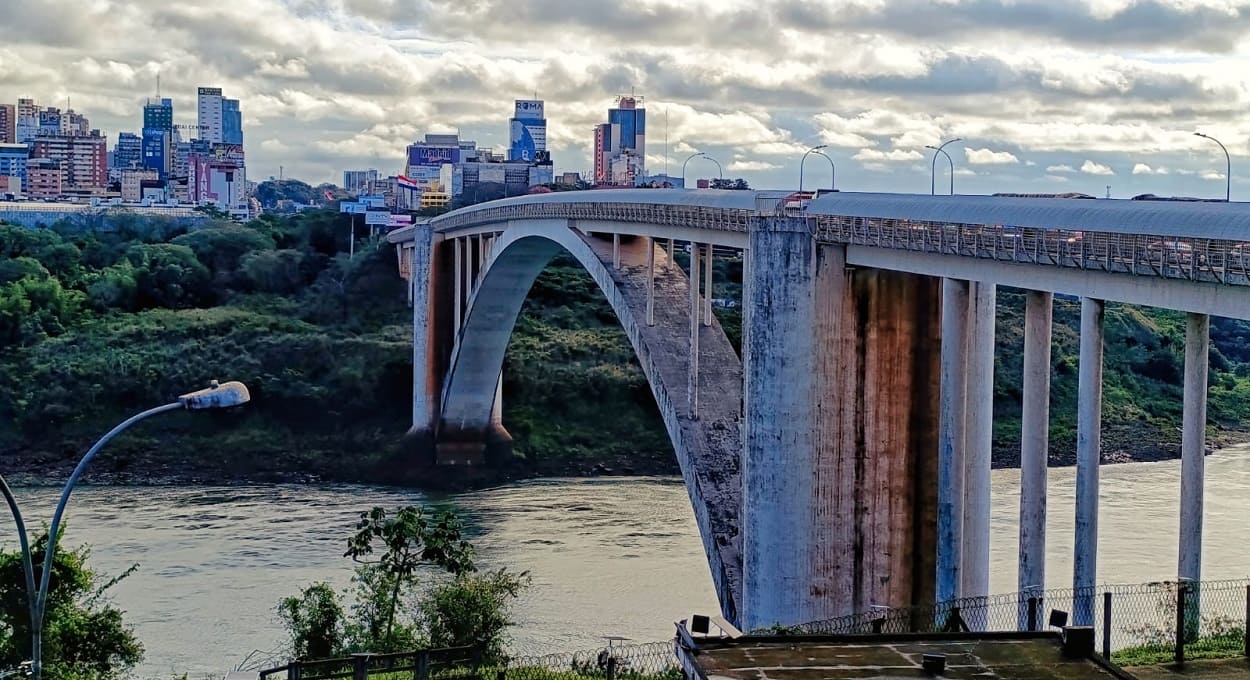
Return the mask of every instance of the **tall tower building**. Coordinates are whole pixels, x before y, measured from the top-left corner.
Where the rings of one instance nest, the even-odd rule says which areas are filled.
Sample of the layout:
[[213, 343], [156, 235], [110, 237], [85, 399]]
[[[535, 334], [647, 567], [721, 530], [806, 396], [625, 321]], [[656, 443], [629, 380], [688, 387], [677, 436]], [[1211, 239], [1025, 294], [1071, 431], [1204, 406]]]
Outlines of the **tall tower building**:
[[162, 179], [167, 177], [171, 167], [174, 124], [172, 99], [164, 98], [155, 103], [150, 100], [144, 107], [144, 123], [141, 134], [142, 167], [157, 171]]
[[17, 116], [16, 107], [11, 104], [0, 104], [0, 144], [14, 144], [17, 142], [16, 129]]
[[540, 100], [515, 100], [514, 116], [510, 121], [510, 143], [508, 155], [508, 161], [535, 161], [540, 153], [546, 151], [546, 121], [544, 111], [544, 102]]
[[143, 129], [166, 130], [172, 130], [174, 114], [172, 100], [168, 98], [164, 98], [155, 103], [151, 100], [144, 106], [143, 117]]
[[17, 144], [33, 141], [38, 132], [39, 124], [39, 108], [32, 99], [19, 99], [17, 104], [16, 139]]
[[242, 146], [243, 140], [242, 117], [238, 99], [222, 99], [222, 143]]
[[[645, 175], [645, 131], [646, 115], [645, 108], [638, 108], [638, 98], [631, 96], [621, 96], [618, 101], [618, 108], [609, 109], [607, 123], [595, 127], [595, 182], [599, 184], [614, 184], [622, 177], [640, 177]], [[613, 172], [614, 163], [623, 154], [627, 156], [627, 162], [630, 168], [629, 172]]]
[[222, 89], [218, 87], [199, 87], [198, 92], [198, 118], [199, 132], [198, 137], [211, 143], [223, 143], [224, 139], [223, 115], [224, 111]]

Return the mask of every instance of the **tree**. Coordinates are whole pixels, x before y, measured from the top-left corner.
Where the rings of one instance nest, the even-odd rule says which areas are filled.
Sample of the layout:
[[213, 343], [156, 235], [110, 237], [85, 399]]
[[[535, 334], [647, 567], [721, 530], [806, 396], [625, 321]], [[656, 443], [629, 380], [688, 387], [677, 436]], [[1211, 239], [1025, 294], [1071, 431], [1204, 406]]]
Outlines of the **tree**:
[[[407, 505], [389, 518], [385, 509], [378, 507], [362, 514], [357, 526], [357, 533], [348, 541], [348, 548], [344, 555], [362, 564], [376, 564], [390, 589], [390, 596], [382, 615], [385, 626], [384, 638], [389, 639], [392, 634], [401, 591], [414, 583], [416, 571], [423, 565], [433, 565], [457, 576], [473, 571], [473, 550], [470, 544], [461, 537], [462, 526], [458, 518], [451, 512], [440, 512], [431, 522], [422, 508]], [[380, 557], [373, 563], [363, 559], [374, 554], [374, 541], [380, 543]]]
[[456, 577], [453, 581], [436, 586], [424, 595], [419, 605], [422, 623], [432, 647], [472, 646], [481, 650], [486, 663], [494, 663], [504, 658], [505, 630], [515, 624], [511, 616], [511, 603], [531, 582], [528, 572], [516, 574], [500, 569], [482, 574], [467, 574]]
[[308, 587], [297, 597], [287, 597], [278, 605], [278, 612], [291, 638], [294, 658], [308, 660], [331, 658], [341, 653], [345, 646], [344, 627], [344, 613], [337, 594], [326, 582], [318, 582]]
[[141, 307], [185, 308], [198, 306], [210, 300], [210, 275], [208, 270], [196, 257], [194, 252], [187, 246], [162, 243], [134, 245], [127, 251], [126, 258], [135, 269], [137, 304]]
[[[71, 551], [58, 547], [54, 559], [43, 629], [44, 677], [50, 680], [111, 680], [122, 677], [143, 658], [143, 648], [130, 627], [124, 623], [122, 611], [107, 603], [105, 597], [109, 589], [134, 572], [137, 564], [119, 577], [106, 580], [86, 566], [90, 551], [84, 546]], [[11, 668], [30, 657], [30, 630], [26, 588], [20, 551], [0, 551], [0, 668]], [[35, 564], [42, 564], [49, 539], [46, 533], [37, 537], [31, 548]]]

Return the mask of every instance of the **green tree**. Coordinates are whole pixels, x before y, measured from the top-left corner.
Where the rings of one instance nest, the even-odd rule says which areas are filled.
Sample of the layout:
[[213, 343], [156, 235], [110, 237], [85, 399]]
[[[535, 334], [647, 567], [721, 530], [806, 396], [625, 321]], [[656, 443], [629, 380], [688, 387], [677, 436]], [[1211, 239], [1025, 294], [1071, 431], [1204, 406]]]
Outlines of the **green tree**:
[[278, 613], [290, 636], [293, 654], [296, 659], [310, 660], [331, 658], [343, 652], [346, 642], [344, 635], [344, 613], [337, 594], [330, 585], [323, 581], [312, 585], [302, 591], [299, 596], [286, 598], [278, 605]]
[[132, 246], [127, 252], [126, 257], [135, 270], [137, 305], [142, 308], [151, 307], [182, 308], [199, 306], [206, 303], [211, 297], [209, 271], [196, 257], [194, 252], [187, 245], [161, 244], [143, 244]]
[[[384, 639], [389, 639], [392, 635], [401, 592], [414, 584], [417, 570], [423, 566], [432, 565], [458, 576], [473, 571], [473, 550], [470, 544], [461, 538], [462, 527], [458, 518], [452, 512], [443, 512], [429, 519], [422, 508], [407, 505], [391, 516], [380, 506], [361, 514], [355, 535], [350, 538], [345, 556], [363, 564], [377, 564], [385, 584], [390, 589], [389, 600], [385, 603], [381, 618], [385, 623]], [[376, 561], [367, 560], [374, 552], [375, 541], [380, 545]]]
[[[110, 680], [122, 677], [143, 658], [143, 648], [130, 627], [124, 623], [122, 611], [106, 602], [107, 591], [135, 570], [137, 565], [117, 578], [106, 580], [87, 566], [90, 551], [85, 547], [69, 550], [58, 547], [54, 560], [43, 627], [44, 677], [50, 680]], [[30, 632], [26, 590], [20, 551], [0, 551], [0, 668], [13, 667], [30, 657]], [[35, 564], [42, 564], [49, 540], [46, 533], [36, 538], [31, 548]]]
[[419, 612], [431, 647], [473, 646], [482, 650], [485, 659], [489, 664], [503, 659], [507, 629], [515, 624], [511, 614], [511, 604], [531, 582], [528, 572], [512, 573], [502, 568], [496, 571], [460, 575], [450, 582], [433, 587], [420, 599]]
[[[270, 250], [274, 248], [273, 239], [258, 230], [246, 226], [227, 223], [223, 223], [195, 230], [172, 239], [172, 244], [188, 246], [200, 261], [217, 277], [234, 273], [238, 268], [243, 257], [252, 252]], [[225, 283], [232, 283], [227, 279]]]
[[240, 267], [251, 287], [262, 292], [280, 294], [288, 294], [298, 291], [305, 283], [303, 270], [304, 256], [300, 251], [291, 249], [250, 252], [242, 257]]

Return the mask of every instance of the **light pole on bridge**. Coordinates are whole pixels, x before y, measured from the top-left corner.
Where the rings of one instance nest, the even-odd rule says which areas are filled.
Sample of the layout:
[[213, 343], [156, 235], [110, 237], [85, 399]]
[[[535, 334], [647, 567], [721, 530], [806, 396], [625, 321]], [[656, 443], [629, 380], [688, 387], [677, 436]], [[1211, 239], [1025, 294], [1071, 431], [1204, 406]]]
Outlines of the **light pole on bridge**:
[[[828, 144], [821, 144], [813, 147], [807, 150], [802, 157], [800, 163], [800, 171], [798, 191], [801, 194], [803, 190], [804, 178], [804, 166], [807, 156], [814, 153], [822, 155], [821, 150], [827, 148]], [[830, 159], [831, 165], [833, 161]]]
[[830, 162], [831, 168], [831, 191], [836, 191], [836, 166], [832, 158], [822, 151], [816, 151], [815, 154], [826, 158]]
[[696, 152], [687, 157], [684, 161], [682, 167], [682, 171], [683, 189], [687, 188], [685, 178], [686, 180], [686, 169], [688, 162], [694, 158], [707, 155], [702, 152]]
[[1209, 135], [1204, 134], [1200, 132], [1195, 132], [1194, 135], [1200, 137], [1211, 140], [1220, 146], [1226, 157], [1226, 196], [1225, 201], [1229, 203], [1231, 194], [1231, 158], [1225, 146], [1217, 139]]
[[202, 410], [226, 408], [243, 404], [251, 399], [245, 384], [233, 381], [221, 384], [214, 380], [209, 388], [182, 395], [176, 401], [141, 412], [117, 425], [94, 444], [79, 462], [65, 485], [55, 510], [48, 532], [47, 544], [37, 591], [31, 551], [23, 518], [14, 496], [4, 479], [0, 475], [0, 490], [11, 512], [18, 531], [27, 591], [27, 599], [31, 628], [32, 678], [40, 680], [42, 671], [42, 630], [57, 542], [63, 515], [74, 487], [88, 465], [105, 444], [132, 425], [149, 417], [174, 410]]
[[936, 160], [938, 153], [946, 156], [950, 165], [950, 194], [953, 195], [953, 179], [954, 175], [953, 160], [949, 154], [944, 149], [945, 146], [952, 143], [962, 141], [962, 138], [954, 138], [943, 142], [937, 146], [927, 145], [924, 147], [935, 151], [931, 164], [931, 195], [935, 195], [935, 184]]

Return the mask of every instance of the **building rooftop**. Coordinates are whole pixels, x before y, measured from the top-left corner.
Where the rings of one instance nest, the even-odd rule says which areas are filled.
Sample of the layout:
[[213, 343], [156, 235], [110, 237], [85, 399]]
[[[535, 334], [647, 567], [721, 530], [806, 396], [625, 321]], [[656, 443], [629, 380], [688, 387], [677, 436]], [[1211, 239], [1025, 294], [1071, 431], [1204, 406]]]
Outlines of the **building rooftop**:
[[[1134, 677], [1092, 655], [1066, 655], [1060, 633], [1004, 633], [913, 634], [801, 637], [743, 637], [735, 640], [695, 638], [699, 651], [684, 654], [686, 663], [697, 665], [700, 680], [820, 680], [870, 678], [889, 680], [920, 678], [1027, 680], [1130, 680]], [[924, 655], [944, 655], [944, 671], [931, 673], [921, 665]]]

